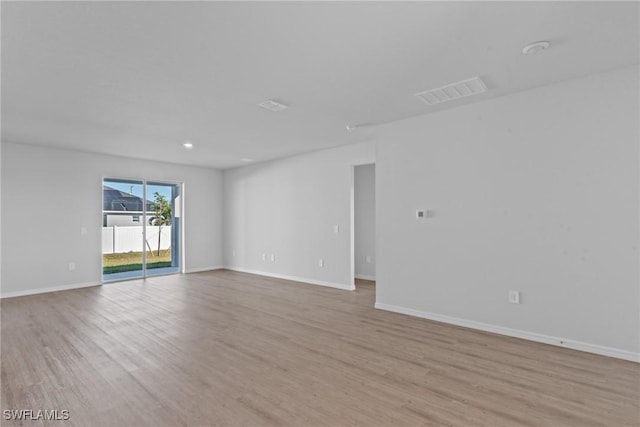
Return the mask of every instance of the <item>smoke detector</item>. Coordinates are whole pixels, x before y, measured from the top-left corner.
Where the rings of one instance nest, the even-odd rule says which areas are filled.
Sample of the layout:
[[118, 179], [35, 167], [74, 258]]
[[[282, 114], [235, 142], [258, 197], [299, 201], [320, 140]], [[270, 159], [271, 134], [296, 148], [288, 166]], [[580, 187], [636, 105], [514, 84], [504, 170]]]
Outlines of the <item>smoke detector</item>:
[[453, 83], [437, 88], [417, 93], [414, 95], [417, 97], [428, 105], [434, 105], [466, 97], [483, 93], [488, 90], [483, 81], [478, 77], [474, 77], [469, 79]]
[[268, 100], [258, 104], [259, 107], [269, 110], [269, 111], [278, 112], [288, 108], [288, 106], [278, 102], [274, 100]]

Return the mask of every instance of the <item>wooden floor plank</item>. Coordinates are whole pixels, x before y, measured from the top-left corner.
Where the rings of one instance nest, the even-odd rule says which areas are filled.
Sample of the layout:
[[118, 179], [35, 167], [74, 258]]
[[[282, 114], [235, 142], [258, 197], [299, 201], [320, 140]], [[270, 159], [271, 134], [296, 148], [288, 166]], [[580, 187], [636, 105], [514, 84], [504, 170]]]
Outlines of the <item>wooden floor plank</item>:
[[539, 426], [640, 426], [640, 364], [506, 337], [374, 309], [375, 283], [359, 280], [355, 293], [230, 271], [220, 271], [168, 276], [54, 293], [6, 299], [1, 302], [1, 409], [69, 409], [69, 421], [2, 421], [2, 425], [129, 426], [283, 426]]

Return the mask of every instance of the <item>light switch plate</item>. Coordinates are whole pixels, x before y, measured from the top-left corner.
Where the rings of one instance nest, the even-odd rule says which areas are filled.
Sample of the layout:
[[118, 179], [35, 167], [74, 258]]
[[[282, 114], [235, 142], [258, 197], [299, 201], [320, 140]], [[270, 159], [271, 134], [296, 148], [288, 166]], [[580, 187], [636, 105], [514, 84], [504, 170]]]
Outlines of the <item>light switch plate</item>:
[[513, 304], [520, 304], [520, 293], [519, 291], [511, 290], [509, 292], [509, 302]]

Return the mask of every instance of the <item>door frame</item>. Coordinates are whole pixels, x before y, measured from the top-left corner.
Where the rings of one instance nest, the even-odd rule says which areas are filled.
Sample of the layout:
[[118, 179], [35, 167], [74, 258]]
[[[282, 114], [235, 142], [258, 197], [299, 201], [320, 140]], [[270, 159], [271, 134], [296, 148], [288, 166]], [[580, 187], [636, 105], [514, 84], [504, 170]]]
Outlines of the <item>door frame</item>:
[[[366, 161], [361, 163], [355, 163], [350, 165], [350, 243], [350, 279], [349, 283], [352, 290], [356, 290], [355, 283], [355, 167], [361, 166], [376, 165], [376, 161]], [[377, 232], [374, 246], [375, 245], [377, 254]], [[377, 185], [375, 188], [377, 194]], [[377, 214], [376, 216], [376, 225], [377, 223]], [[377, 205], [377, 197], [376, 199], [376, 207]], [[377, 230], [377, 224], [376, 226], [376, 232]]]
[[142, 276], [137, 277], [106, 280], [103, 273], [102, 234], [100, 240], [100, 264], [101, 268], [100, 283], [103, 284], [114, 283], [122, 281], [145, 279], [149, 277], [147, 273], [147, 252], [146, 248], [147, 218], [146, 202], [147, 198], [147, 183], [158, 184], [166, 184], [179, 186], [180, 192], [180, 210], [179, 225], [180, 231], [179, 242], [180, 246], [179, 251], [179, 262], [178, 271], [174, 273], [157, 274], [150, 277], [156, 277], [175, 274], [185, 274], [185, 262], [186, 258], [185, 253], [185, 223], [184, 219], [185, 213], [185, 185], [183, 181], [177, 181], [162, 179], [155, 179], [139, 178], [108, 176], [103, 175], [101, 179], [101, 224], [103, 223], [104, 207], [104, 193], [103, 188], [105, 181], [110, 179], [117, 180], [142, 182], [143, 190], [143, 210], [142, 221], [143, 225], [142, 268]]

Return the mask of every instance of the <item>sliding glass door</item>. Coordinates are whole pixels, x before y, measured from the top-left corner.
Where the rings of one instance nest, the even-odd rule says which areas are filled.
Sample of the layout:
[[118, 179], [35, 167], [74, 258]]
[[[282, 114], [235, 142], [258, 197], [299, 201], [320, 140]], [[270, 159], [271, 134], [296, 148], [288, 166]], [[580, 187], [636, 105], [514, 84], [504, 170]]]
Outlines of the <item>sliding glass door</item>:
[[146, 228], [146, 243], [148, 251], [146, 257], [146, 267], [147, 275], [156, 275], [177, 273], [180, 269], [179, 261], [180, 257], [180, 212], [181, 202], [180, 185], [155, 182], [146, 182], [147, 196], [151, 201]]
[[103, 208], [102, 249], [103, 280], [113, 280], [144, 277], [144, 240], [145, 206], [144, 181], [113, 179], [103, 179]]
[[176, 273], [180, 271], [181, 243], [180, 217], [181, 213], [181, 184], [141, 180], [133, 180], [113, 178], [104, 178], [103, 183], [103, 204], [102, 253], [103, 281], [121, 280]]

